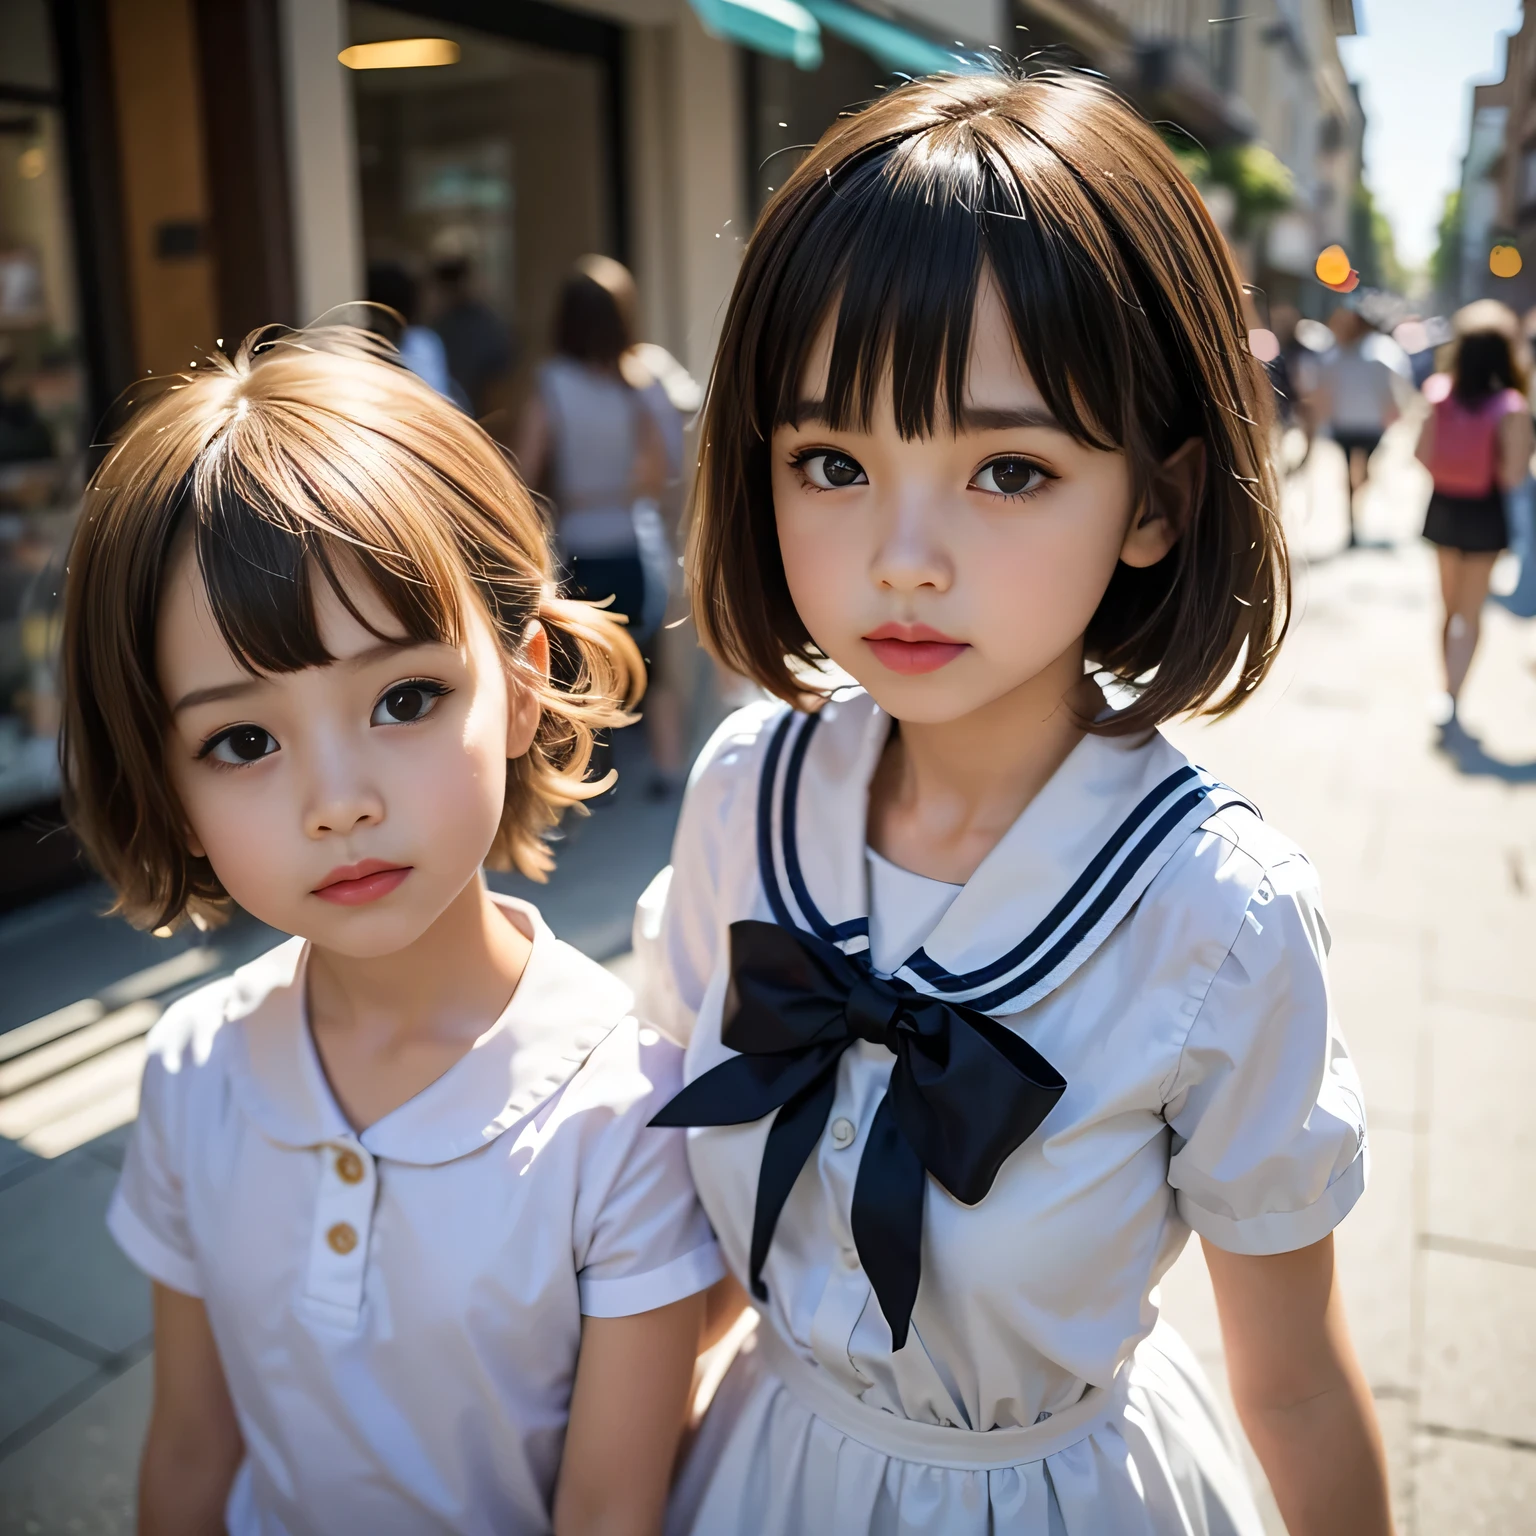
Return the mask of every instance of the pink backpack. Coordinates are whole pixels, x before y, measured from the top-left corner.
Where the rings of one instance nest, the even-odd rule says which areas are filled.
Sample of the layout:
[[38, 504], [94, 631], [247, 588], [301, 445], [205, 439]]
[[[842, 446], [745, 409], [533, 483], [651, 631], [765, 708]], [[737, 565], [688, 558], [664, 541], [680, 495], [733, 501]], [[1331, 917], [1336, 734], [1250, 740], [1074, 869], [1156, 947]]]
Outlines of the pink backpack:
[[1507, 415], [1526, 408], [1523, 397], [1513, 388], [1492, 395], [1470, 408], [1451, 394], [1451, 379], [1446, 375], [1437, 375], [1426, 382], [1425, 391], [1435, 410], [1434, 445], [1430, 468], [1436, 492], [1466, 500], [1487, 497], [1497, 486], [1499, 422]]

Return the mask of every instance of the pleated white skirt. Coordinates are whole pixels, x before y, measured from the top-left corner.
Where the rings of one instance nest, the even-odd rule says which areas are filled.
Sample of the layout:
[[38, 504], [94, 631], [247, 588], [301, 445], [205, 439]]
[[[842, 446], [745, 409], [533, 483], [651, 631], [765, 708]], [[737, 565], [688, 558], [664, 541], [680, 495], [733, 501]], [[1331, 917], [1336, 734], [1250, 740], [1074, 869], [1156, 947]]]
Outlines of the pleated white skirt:
[[688, 1455], [670, 1505], [666, 1536], [1239, 1536], [1262, 1536], [1262, 1526], [1234, 1446], [1201, 1369], [1177, 1333], [1160, 1323], [1110, 1389], [1090, 1389], [1083, 1402], [1037, 1426], [980, 1433], [906, 1421], [857, 1401], [788, 1349], [764, 1322], [742, 1348], [720, 1386]]

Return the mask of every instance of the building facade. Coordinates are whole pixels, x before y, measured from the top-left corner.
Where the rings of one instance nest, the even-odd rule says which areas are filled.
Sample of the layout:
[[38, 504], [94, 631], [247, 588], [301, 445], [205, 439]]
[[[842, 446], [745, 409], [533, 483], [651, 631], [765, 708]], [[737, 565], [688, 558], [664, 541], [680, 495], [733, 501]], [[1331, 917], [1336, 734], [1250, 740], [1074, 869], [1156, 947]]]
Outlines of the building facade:
[[[1341, 63], [1336, 39], [1357, 29], [1351, 0], [1014, 0], [1019, 39], [1046, 55], [1088, 64], [1104, 74], [1176, 138], [1203, 149], [1210, 169], [1202, 185], [1210, 205], [1262, 301], [1297, 303], [1307, 312], [1320, 312], [1326, 296], [1310, 277], [1317, 253], [1328, 244], [1350, 242], [1352, 208], [1360, 185], [1364, 114]], [[1267, 150], [1285, 170], [1277, 178], [1272, 164], [1251, 150]]]
[[[1255, 222], [1213, 182], [1208, 193], [1254, 279], [1288, 296], [1338, 229], [1358, 172], [1359, 111], [1339, 66], [1334, 37], [1353, 23], [1343, 0], [1000, 0], [142, 0], [8, 0], [0, 9], [0, 866], [0, 909], [81, 873], [59, 825], [54, 674], [60, 566], [93, 442], [112, 430], [113, 404], [136, 377], [173, 370], [265, 323], [306, 324], [362, 297], [388, 273], [441, 328], [445, 306], [460, 305], [466, 392], [489, 427], [509, 441], [532, 368], [546, 350], [554, 297], [574, 258], [589, 251], [615, 255], [636, 272], [644, 337], [665, 346], [698, 380], [706, 377], [742, 242], [764, 200], [839, 112], [872, 99], [901, 75], [1041, 52], [1091, 66], [1211, 153], [1266, 143], [1287, 167], [1296, 192], [1285, 213]], [[380, 68], [376, 44], [436, 38], [438, 64]]]

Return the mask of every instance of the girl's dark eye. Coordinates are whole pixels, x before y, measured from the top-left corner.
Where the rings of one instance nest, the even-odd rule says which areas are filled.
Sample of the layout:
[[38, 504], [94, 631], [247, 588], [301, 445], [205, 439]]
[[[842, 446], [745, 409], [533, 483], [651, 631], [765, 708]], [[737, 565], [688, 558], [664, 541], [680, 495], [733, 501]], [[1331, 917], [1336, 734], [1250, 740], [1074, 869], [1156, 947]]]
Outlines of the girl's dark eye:
[[268, 731], [256, 725], [239, 725], [226, 730], [209, 742], [201, 754], [230, 765], [244, 765], [258, 761], [278, 750], [278, 744]]
[[1024, 458], [1004, 457], [990, 462], [978, 472], [973, 483], [977, 488], [1006, 496], [1024, 495], [1040, 488], [1046, 477], [1038, 465]]
[[867, 476], [861, 465], [849, 455], [838, 452], [820, 450], [804, 455], [795, 462], [813, 486], [823, 490], [842, 488], [861, 483], [867, 483]]
[[447, 690], [441, 685], [418, 681], [395, 685], [381, 697], [372, 714], [370, 725], [406, 724], [420, 720], [430, 713], [437, 701]]

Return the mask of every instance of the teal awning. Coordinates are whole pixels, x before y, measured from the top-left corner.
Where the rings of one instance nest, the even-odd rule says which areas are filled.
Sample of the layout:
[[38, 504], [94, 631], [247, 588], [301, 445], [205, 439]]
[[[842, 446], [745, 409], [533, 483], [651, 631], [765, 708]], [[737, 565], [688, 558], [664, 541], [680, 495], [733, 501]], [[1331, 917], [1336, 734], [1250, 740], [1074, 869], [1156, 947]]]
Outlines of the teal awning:
[[706, 31], [717, 37], [774, 57], [790, 60], [803, 70], [815, 70], [823, 63], [819, 24], [807, 9], [796, 0], [690, 0], [692, 7]]
[[717, 37], [763, 53], [792, 61], [803, 70], [816, 70], [822, 62], [821, 28], [864, 50], [885, 69], [895, 73], [917, 76], [943, 71], [972, 72], [979, 64], [958, 48], [951, 50], [892, 21], [863, 10], [845, 0], [689, 0], [705, 29]]
[[871, 14], [841, 0], [803, 0], [804, 8], [829, 31], [863, 50], [889, 71], [914, 76], [943, 72], [973, 73], [979, 65], [961, 50], [946, 48], [890, 20]]

